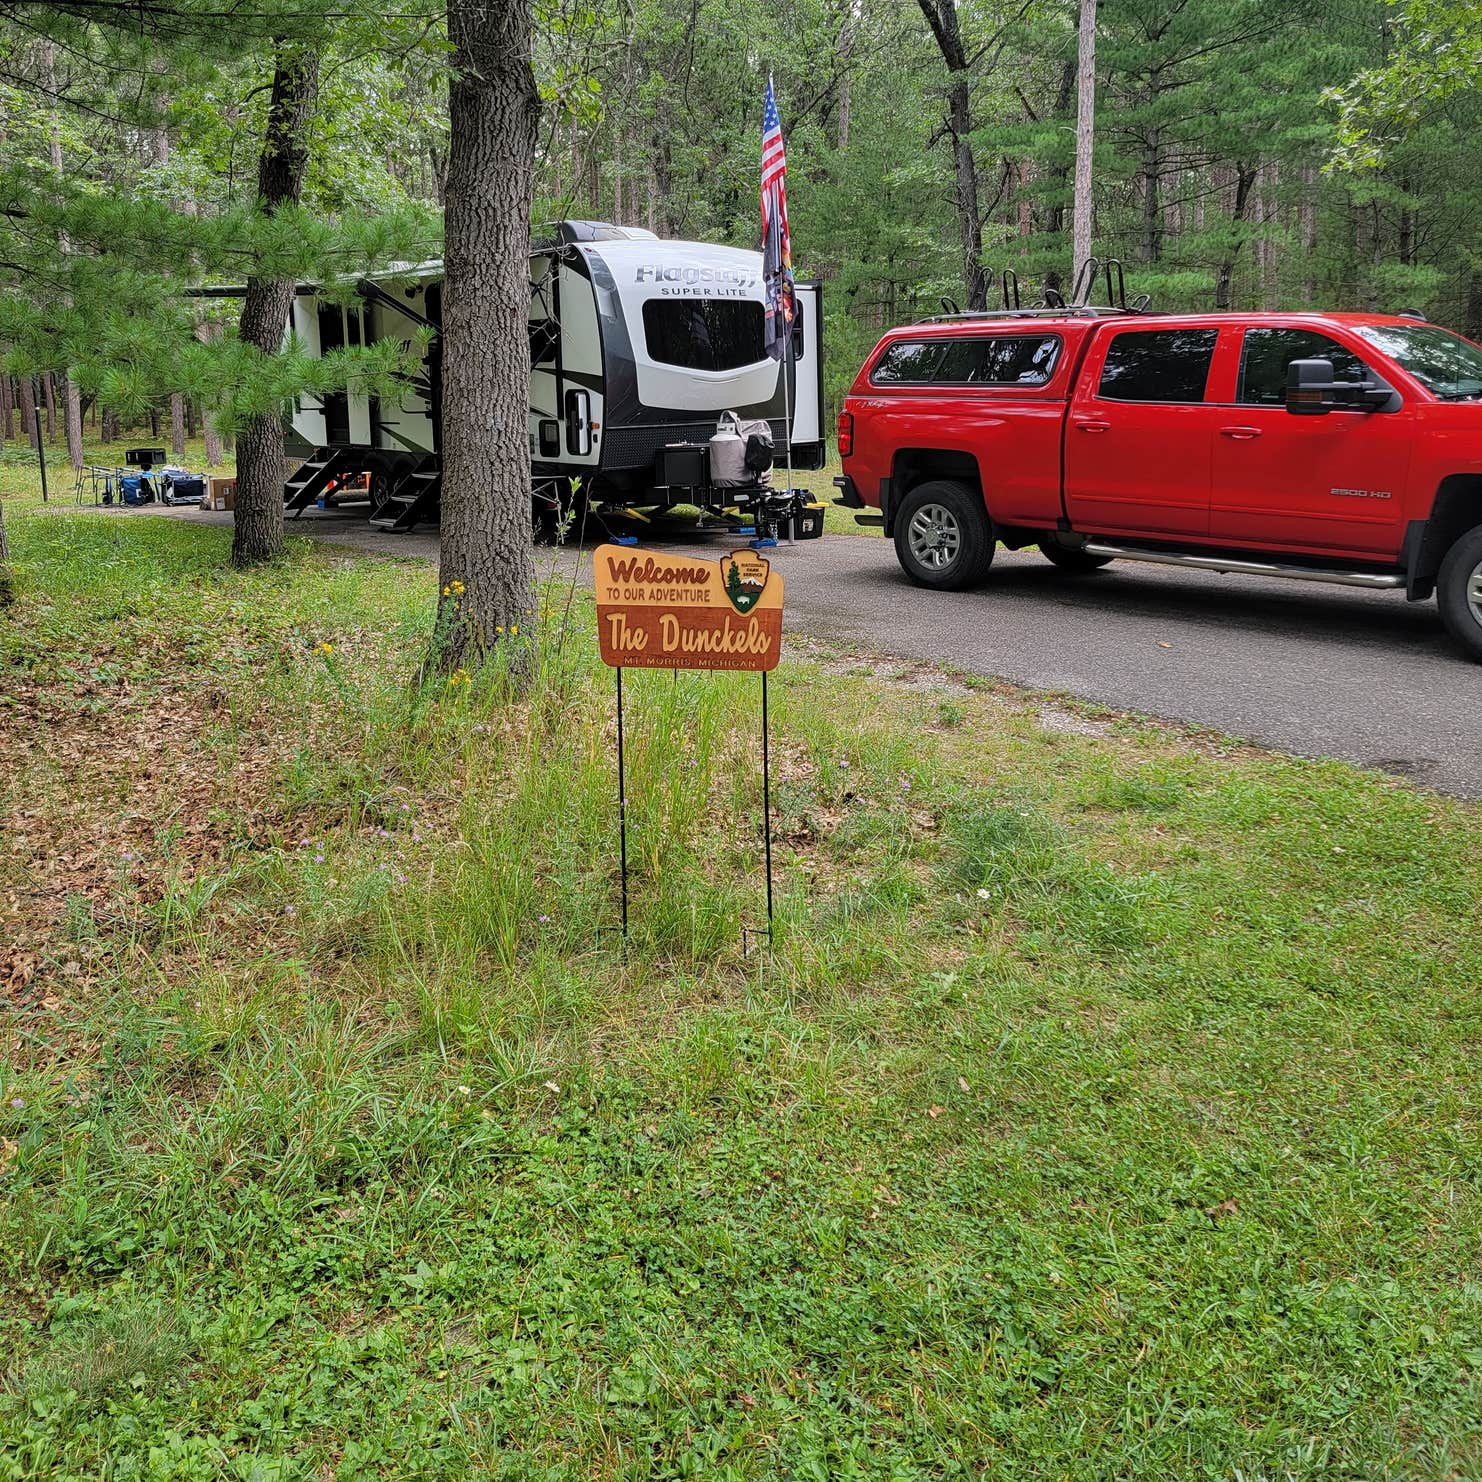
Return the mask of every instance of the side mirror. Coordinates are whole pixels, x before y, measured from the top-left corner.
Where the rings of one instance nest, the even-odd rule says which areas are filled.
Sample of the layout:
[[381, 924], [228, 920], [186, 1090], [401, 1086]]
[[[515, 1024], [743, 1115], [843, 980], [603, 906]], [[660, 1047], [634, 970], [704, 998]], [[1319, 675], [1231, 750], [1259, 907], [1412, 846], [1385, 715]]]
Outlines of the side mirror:
[[1286, 407], [1293, 415], [1323, 415], [1335, 409], [1371, 412], [1398, 410], [1401, 405], [1400, 397], [1391, 386], [1379, 381], [1336, 381], [1332, 362], [1326, 359], [1290, 361], [1287, 368]]
[[1334, 388], [1334, 368], [1331, 361], [1324, 359], [1292, 360], [1287, 367], [1286, 408], [1292, 415], [1326, 415], [1332, 408], [1332, 395]]

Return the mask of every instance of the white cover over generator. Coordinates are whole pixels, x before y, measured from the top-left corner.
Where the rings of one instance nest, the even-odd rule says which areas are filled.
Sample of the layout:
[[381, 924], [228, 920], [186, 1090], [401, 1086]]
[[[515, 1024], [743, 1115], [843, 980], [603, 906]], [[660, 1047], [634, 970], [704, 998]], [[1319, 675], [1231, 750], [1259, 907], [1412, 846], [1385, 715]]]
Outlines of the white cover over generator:
[[[782, 506], [789, 492], [710, 487], [702, 453], [724, 412], [769, 422], [780, 466], [789, 429], [794, 468], [819, 469], [825, 461], [820, 286], [799, 282], [786, 396], [783, 364], [766, 356], [763, 340], [765, 305], [759, 252], [701, 243], [662, 240], [643, 230], [570, 220], [532, 247], [530, 262], [530, 451], [537, 506], [564, 511], [579, 497], [592, 506], [654, 511], [684, 503], [716, 514], [790, 516]], [[442, 263], [430, 262], [357, 283], [359, 302], [347, 306], [302, 287], [294, 300], [291, 329], [309, 354], [431, 331], [431, 348], [399, 403], [348, 393], [301, 397], [292, 414], [292, 451], [306, 459], [284, 491], [291, 513], [321, 499], [369, 498], [374, 525], [402, 531], [436, 514], [440, 480]]]

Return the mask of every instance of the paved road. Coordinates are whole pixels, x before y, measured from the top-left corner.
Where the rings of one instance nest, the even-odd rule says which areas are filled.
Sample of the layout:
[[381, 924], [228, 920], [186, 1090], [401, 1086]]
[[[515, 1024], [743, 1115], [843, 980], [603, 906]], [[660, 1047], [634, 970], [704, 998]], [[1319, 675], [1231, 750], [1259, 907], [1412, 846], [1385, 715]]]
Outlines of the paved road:
[[[885, 540], [863, 536], [830, 536], [772, 553], [786, 580], [788, 623], [813, 636], [1068, 693], [1112, 707], [1210, 727], [1299, 754], [1333, 756], [1391, 772], [1463, 797], [1482, 800], [1482, 667], [1464, 658], [1441, 629], [1433, 603], [1409, 605], [1401, 595], [1118, 563], [1089, 578], [1064, 577], [1035, 553], [999, 552], [988, 585], [973, 594], [936, 594], [909, 585]], [[295, 528], [364, 549], [436, 556], [436, 536], [384, 537], [355, 520], [300, 520]]]

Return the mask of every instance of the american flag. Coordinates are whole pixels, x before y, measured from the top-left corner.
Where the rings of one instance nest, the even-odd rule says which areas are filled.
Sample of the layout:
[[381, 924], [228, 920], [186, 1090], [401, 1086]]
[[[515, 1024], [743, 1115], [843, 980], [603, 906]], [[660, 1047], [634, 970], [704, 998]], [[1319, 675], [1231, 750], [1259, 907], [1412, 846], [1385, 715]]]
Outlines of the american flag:
[[763, 246], [763, 273], [767, 296], [765, 343], [769, 355], [778, 361], [784, 358], [788, 327], [793, 319], [793, 282], [786, 198], [786, 162], [784, 141], [772, 81], [769, 76], [764, 107], [760, 199]]

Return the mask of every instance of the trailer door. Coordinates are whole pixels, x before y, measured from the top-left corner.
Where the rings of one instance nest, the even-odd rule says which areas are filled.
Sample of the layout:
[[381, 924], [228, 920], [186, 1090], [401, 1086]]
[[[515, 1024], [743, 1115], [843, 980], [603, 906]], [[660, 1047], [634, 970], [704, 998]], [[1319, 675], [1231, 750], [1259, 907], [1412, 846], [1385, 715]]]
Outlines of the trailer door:
[[824, 433], [823, 341], [822, 337], [821, 284], [809, 281], [796, 284], [796, 297], [799, 312], [793, 338], [793, 396], [791, 432], [795, 467], [822, 467], [825, 460]]

